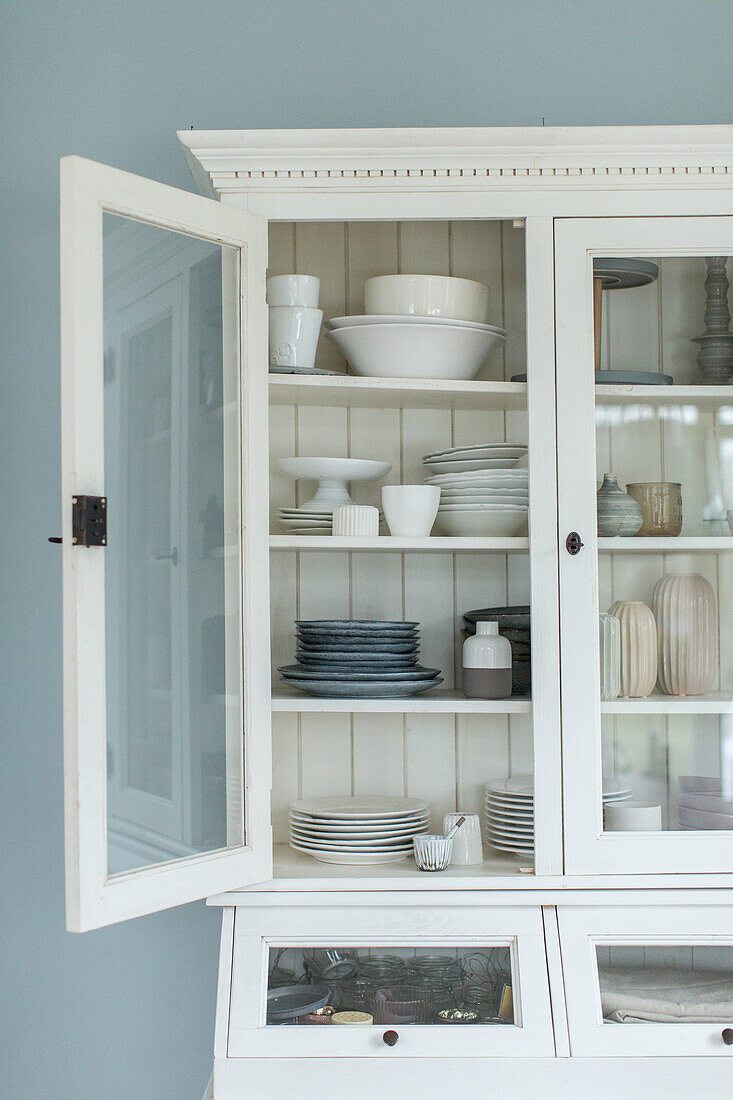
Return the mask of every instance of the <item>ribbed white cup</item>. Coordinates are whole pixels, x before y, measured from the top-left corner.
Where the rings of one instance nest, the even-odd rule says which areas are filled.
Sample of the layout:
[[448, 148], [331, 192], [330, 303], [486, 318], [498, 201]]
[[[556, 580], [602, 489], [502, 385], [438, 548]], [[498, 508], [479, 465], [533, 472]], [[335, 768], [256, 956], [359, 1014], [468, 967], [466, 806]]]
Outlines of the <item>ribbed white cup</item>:
[[379, 511], [376, 507], [353, 505], [340, 505], [333, 510], [333, 527], [332, 532], [334, 536], [363, 537], [373, 537], [379, 535]]
[[413, 837], [413, 854], [418, 870], [425, 871], [437, 871], [444, 870], [450, 863], [453, 845], [453, 838], [448, 839], [440, 835], [421, 834]]

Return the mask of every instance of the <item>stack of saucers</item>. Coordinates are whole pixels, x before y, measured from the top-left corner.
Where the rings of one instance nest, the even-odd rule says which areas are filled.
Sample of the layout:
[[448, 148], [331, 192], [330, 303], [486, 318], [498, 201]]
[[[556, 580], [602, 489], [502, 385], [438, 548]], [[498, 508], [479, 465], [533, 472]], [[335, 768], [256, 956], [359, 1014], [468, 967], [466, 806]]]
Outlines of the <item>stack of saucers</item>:
[[[485, 825], [489, 842], [494, 848], [530, 859], [534, 858], [534, 780], [530, 774], [494, 780], [485, 785]], [[622, 801], [630, 797], [631, 789], [616, 782], [606, 782], [603, 789], [603, 804]]]
[[425, 455], [422, 460], [431, 475], [426, 481], [441, 488], [441, 497], [437, 522], [445, 534], [452, 536], [510, 536], [516, 534], [526, 523], [529, 502], [528, 487], [528, 471], [526, 467], [527, 445], [498, 442], [459, 447]]
[[332, 531], [332, 510], [313, 510], [306, 507], [284, 507], [279, 510], [278, 517], [281, 524], [290, 535], [323, 534], [331, 535]]
[[413, 837], [430, 831], [430, 811], [426, 802], [410, 797], [330, 797], [296, 801], [290, 804], [290, 846], [324, 863], [352, 865], [365, 865], [400, 862], [411, 856]]
[[280, 667], [279, 671], [284, 681], [309, 694], [321, 696], [348, 698], [395, 698], [415, 695], [441, 683], [440, 670], [422, 667], [418, 662], [419, 646], [419, 624], [415, 622], [359, 620], [296, 621], [297, 639], [296, 664]]

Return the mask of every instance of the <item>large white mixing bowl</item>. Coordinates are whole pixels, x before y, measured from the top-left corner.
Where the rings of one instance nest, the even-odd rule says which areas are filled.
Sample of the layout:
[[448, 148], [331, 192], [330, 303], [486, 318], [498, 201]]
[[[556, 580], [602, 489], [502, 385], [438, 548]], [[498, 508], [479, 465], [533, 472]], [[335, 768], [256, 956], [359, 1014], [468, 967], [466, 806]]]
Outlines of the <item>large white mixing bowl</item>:
[[473, 378], [490, 354], [506, 342], [506, 337], [499, 331], [487, 331], [459, 325], [443, 325], [395, 322], [384, 324], [357, 325], [332, 330], [325, 335], [335, 342], [357, 375], [375, 377], [469, 380]]

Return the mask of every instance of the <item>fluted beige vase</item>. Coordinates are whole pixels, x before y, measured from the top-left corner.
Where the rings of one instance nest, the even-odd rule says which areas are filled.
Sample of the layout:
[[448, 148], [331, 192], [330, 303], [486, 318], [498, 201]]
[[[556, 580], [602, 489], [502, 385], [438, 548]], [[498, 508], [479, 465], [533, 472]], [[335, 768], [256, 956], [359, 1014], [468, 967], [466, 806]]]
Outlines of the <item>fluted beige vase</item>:
[[670, 695], [698, 695], [707, 693], [714, 683], [717, 666], [717, 613], [715, 595], [709, 582], [699, 574], [668, 574], [661, 578], [655, 586], [652, 603], [658, 631], [658, 683], [661, 691]]
[[648, 696], [654, 688], [657, 678], [657, 629], [654, 615], [647, 605], [639, 601], [615, 601], [608, 610], [608, 614], [620, 621], [621, 656], [620, 696], [631, 698], [642, 698]]

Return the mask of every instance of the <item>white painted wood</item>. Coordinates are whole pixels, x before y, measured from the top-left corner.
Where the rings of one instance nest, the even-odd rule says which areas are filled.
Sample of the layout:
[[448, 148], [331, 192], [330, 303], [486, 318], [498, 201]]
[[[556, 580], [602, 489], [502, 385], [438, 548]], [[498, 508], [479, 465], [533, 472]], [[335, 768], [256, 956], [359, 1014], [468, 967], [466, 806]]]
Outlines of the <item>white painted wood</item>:
[[[680, 965], [679, 946], [712, 946], [727, 949], [726, 969], [731, 969], [733, 942], [729, 908], [720, 906], [668, 908], [661, 911], [644, 907], [626, 907], [617, 909], [591, 907], [578, 909], [561, 907], [558, 911], [563, 963], [567, 992], [572, 1056], [654, 1057], [659, 1056], [677, 1058], [689, 1056], [731, 1059], [730, 1049], [722, 1041], [720, 1024], [603, 1023], [595, 953], [596, 947], [641, 945], [647, 948], [664, 949], [661, 958], [664, 965]], [[660, 963], [659, 955], [651, 952], [648, 959], [644, 959], [653, 965]]]
[[454, 689], [435, 688], [428, 693], [400, 699], [342, 699], [311, 696], [280, 683], [273, 689], [272, 706], [273, 712], [317, 712], [330, 713], [339, 712], [372, 713], [473, 714], [516, 714], [533, 712], [531, 699], [516, 696], [505, 700], [468, 699], [460, 692]]
[[540, 1094], [545, 1100], [565, 1100], [569, 1097], [592, 1097], [596, 1100], [618, 1100], [619, 1096], [638, 1096], [641, 1081], [645, 1100], [668, 1100], [672, 1096], [698, 1093], [710, 1098], [726, 1097], [730, 1083], [730, 1067], [724, 1059], [684, 1058], [584, 1058], [572, 1059], [538, 1058], [501, 1058], [492, 1062], [488, 1073], [485, 1059], [465, 1057], [436, 1059], [373, 1060], [366, 1067], [363, 1058], [339, 1059], [336, 1067], [332, 1058], [275, 1059], [232, 1059], [215, 1065], [216, 1100], [292, 1100], [296, 1088], [303, 1096], [334, 1100], [342, 1100], [346, 1089], [353, 1100], [373, 1100], [374, 1096], [395, 1097], [418, 1095], [425, 1100], [444, 1100], [445, 1096], [458, 1095], [464, 1100], [485, 1100], [489, 1074], [492, 1087], [505, 1100], [523, 1100]]
[[546, 956], [552, 1013], [556, 1057], [561, 1058], [570, 1058], [570, 1047], [566, 1000], [566, 994], [557, 911], [554, 906], [543, 905], [542, 910]]
[[274, 550], [333, 551], [338, 550], [357, 551], [441, 553], [452, 552], [486, 553], [491, 552], [504, 554], [509, 553], [526, 552], [530, 546], [528, 538], [516, 536], [502, 538], [498, 537], [453, 538], [437, 535], [426, 538], [409, 539], [391, 536], [387, 534], [369, 538], [361, 538], [346, 536], [299, 536], [274, 534], [270, 536], [270, 548]]
[[246, 728], [245, 777], [230, 794], [246, 804], [245, 838], [229, 848], [108, 878], [106, 866], [107, 819], [106, 802], [104, 591], [104, 551], [71, 545], [71, 498], [74, 493], [103, 494], [102, 213], [107, 211], [236, 247], [239, 255], [240, 325], [242, 384], [250, 399], [245, 402], [244, 447], [250, 477], [242, 487], [243, 522], [247, 533], [247, 552], [243, 559], [246, 639], [268, 622], [268, 607], [261, 585], [268, 572], [266, 501], [252, 490], [252, 481], [265, 475], [266, 436], [256, 409], [265, 407], [267, 380], [261, 366], [267, 337], [263, 287], [267, 243], [262, 219], [73, 156], [62, 161], [61, 184], [63, 509], [65, 800], [67, 923], [72, 931], [92, 928], [198, 898], [220, 887], [268, 876], [271, 865], [268, 801], [269, 741], [263, 736], [268, 705], [269, 663], [265, 646], [245, 645], [245, 704]]
[[598, 549], [600, 553], [644, 553], [657, 552], [661, 554], [698, 553], [722, 553], [733, 550], [733, 538], [728, 536], [685, 536], [681, 535], [676, 537], [628, 537], [598, 538]]
[[226, 1058], [229, 1026], [229, 1008], [231, 999], [235, 911], [233, 905], [222, 909], [222, 924], [220, 940], [219, 965], [217, 983], [217, 1005], [214, 1038], [214, 1058]]
[[[592, 371], [591, 267], [593, 254], [661, 257], [696, 256], [733, 251], [733, 218], [599, 218], [556, 222], [556, 299], [558, 426], [558, 475], [560, 487], [560, 540], [569, 530], [579, 530], [586, 546], [579, 556], [560, 555], [564, 790], [570, 792], [565, 801], [565, 867], [569, 873], [723, 871], [733, 870], [733, 835], [673, 831], [633, 836], [602, 832], [600, 791], [602, 771], [601, 711], [615, 715], [726, 712], [730, 694], [709, 699], [624, 701], [599, 706], [598, 636], [597, 612], [608, 596], [650, 601], [654, 581], [665, 572], [665, 559], [648, 552], [643, 558], [617, 553], [599, 568], [595, 524], [596, 465], [592, 458], [596, 453], [595, 390]], [[616, 425], [605, 444], [603, 427], [599, 438], [617, 469], [619, 460], [628, 464], [618, 472], [627, 477], [632, 466], [641, 480], [663, 477], [664, 438], [652, 419], [640, 435], [628, 436]], [[669, 735], [665, 727], [615, 726], [616, 757], [636, 753], [641, 734], [662, 746]], [[629, 331], [647, 331], [647, 354], [657, 366], [658, 349], [665, 346], [656, 310], [648, 310]], [[668, 781], [659, 759], [656, 776], [639, 768], [630, 771], [648, 775], [647, 797], [667, 791]], [[623, 332], [610, 339], [613, 355], [625, 356]], [[695, 537], [689, 549], [707, 549], [713, 540], [703, 537], [697, 546]], [[655, 540], [648, 548], [666, 552], [665, 540]], [[706, 571], [699, 556], [691, 568]]]
[[[455, 912], [435, 904], [410, 911], [386, 906], [376, 911], [356, 910], [347, 914], [328, 905], [302, 911], [282, 907], [259, 910], [237, 909], [228, 1051], [229, 1058], [368, 1057], [373, 1059], [454, 1056], [508, 1057], [520, 1055], [540, 1057], [554, 1051], [541, 911], [536, 907], [463, 910], [457, 923]], [[270, 948], [336, 945], [370, 947], [384, 950], [395, 947], [431, 948], [508, 946], [511, 952], [513, 997], [516, 1027], [439, 1028], [422, 1025], [398, 1026], [399, 1042], [391, 1049], [382, 1040], [384, 1026], [345, 1029], [266, 1026], [267, 957]]]

